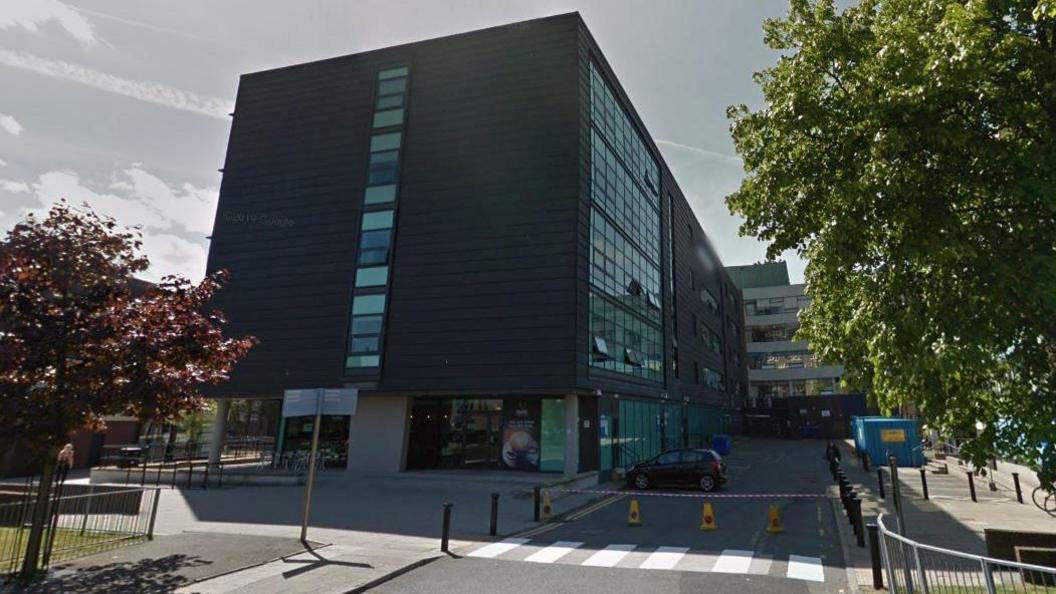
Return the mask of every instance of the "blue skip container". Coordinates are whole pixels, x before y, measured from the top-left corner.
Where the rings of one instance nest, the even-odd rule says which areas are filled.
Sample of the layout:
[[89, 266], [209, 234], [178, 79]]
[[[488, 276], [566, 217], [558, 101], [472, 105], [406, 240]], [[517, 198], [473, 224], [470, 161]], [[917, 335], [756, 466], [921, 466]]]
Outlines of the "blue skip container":
[[728, 435], [715, 435], [712, 439], [712, 447], [720, 456], [727, 456], [730, 452], [732, 448], [732, 438]]
[[897, 463], [901, 467], [919, 467], [925, 463], [920, 447], [920, 440], [916, 420], [890, 417], [855, 417], [854, 422], [854, 440], [859, 450], [866, 452], [874, 465], [886, 465], [889, 455], [894, 455]]

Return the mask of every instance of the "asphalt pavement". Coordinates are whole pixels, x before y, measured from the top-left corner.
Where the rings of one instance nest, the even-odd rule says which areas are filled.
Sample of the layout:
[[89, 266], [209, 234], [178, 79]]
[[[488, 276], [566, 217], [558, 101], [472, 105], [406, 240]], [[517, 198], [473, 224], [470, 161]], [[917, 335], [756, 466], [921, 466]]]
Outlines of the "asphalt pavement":
[[[739, 592], [839, 593], [849, 591], [846, 566], [827, 489], [828, 482], [823, 441], [737, 441], [734, 452], [726, 458], [731, 482], [719, 492], [710, 495], [691, 490], [660, 489], [643, 492], [619, 492], [575, 514], [492, 543], [482, 542], [455, 549], [455, 556], [423, 566], [376, 588], [375, 592], [535, 592], [550, 591], [615, 592], [675, 592], [694, 591]], [[705, 501], [711, 503], [718, 529], [707, 532], [700, 529]], [[778, 506], [783, 532], [768, 531], [770, 505]], [[628, 525], [631, 497], [638, 501], [641, 526]]]

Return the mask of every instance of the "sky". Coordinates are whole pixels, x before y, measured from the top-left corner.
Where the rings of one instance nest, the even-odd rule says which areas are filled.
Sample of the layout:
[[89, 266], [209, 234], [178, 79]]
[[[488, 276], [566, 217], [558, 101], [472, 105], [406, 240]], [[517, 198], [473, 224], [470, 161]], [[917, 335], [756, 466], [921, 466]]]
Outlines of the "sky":
[[[737, 233], [742, 220], [729, 214], [723, 199], [738, 187], [744, 171], [730, 139], [726, 108], [736, 103], [759, 108], [763, 98], [751, 75], [775, 63], [777, 55], [763, 45], [762, 20], [784, 14], [788, 0], [296, 0], [186, 0], [165, 2], [137, 0], [0, 0], [0, 205], [0, 234], [31, 212], [41, 213], [62, 197], [75, 204], [85, 203], [125, 225], [140, 225], [151, 268], [144, 277], [154, 280], [171, 273], [199, 279], [204, 272], [228, 134], [240, 74], [578, 10], [594, 35], [726, 265], [751, 264], [765, 259], [765, 244]], [[792, 282], [802, 282], [803, 260], [786, 252]]]

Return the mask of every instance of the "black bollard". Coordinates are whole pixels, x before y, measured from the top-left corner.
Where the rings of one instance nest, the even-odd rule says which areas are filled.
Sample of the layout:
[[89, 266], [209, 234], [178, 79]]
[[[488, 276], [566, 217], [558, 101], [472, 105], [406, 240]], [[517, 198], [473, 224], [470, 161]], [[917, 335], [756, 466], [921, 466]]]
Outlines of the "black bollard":
[[223, 473], [223, 463], [218, 463], [218, 482], [217, 486], [218, 488], [222, 488]]
[[445, 553], [449, 552], [449, 543], [450, 521], [452, 504], [446, 502], [443, 506], [443, 521], [442, 528], [441, 551]]
[[857, 498], [857, 492], [852, 488], [848, 493], [846, 505], [846, 513], [848, 520], [849, 524], [854, 528], [854, 516], [853, 512], [854, 508], [854, 502]]
[[533, 496], [534, 510], [533, 515], [534, 521], [538, 522], [540, 520], [541, 490], [540, 486], [537, 485], [533, 487]]
[[869, 455], [867, 452], [863, 452], [862, 457], [862, 464], [863, 470], [867, 472], [870, 470], [869, 461]]
[[177, 480], [177, 463], [173, 461], [172, 472], [171, 489], [175, 489]]
[[499, 493], [491, 493], [491, 504], [490, 527], [489, 534], [494, 537], [497, 533], [498, 503], [500, 495]]
[[871, 522], [866, 526], [869, 534], [869, 541], [871, 564], [872, 568], [873, 588], [879, 590], [883, 588], [883, 582], [881, 560], [881, 555], [879, 539], [878, 526], [875, 522]]
[[862, 501], [856, 497], [852, 502], [854, 522], [853, 521], [857, 544], [859, 548], [865, 548], [865, 538], [862, 513]]
[[1020, 504], [1023, 504], [1023, 497], [1019, 477], [1019, 473], [1012, 473], [1017, 499]]
[[968, 475], [969, 486], [971, 498], [973, 502], [977, 502], [977, 498], [974, 481], [974, 477], [972, 471], [966, 471], [967, 477]]
[[929, 498], [929, 494], [927, 482], [926, 469], [921, 466], [920, 471], [922, 483], [922, 488], [923, 498], [928, 501]]
[[209, 468], [210, 466], [208, 461], [205, 466], [202, 485], [202, 490], [208, 490], [208, 484]]
[[193, 489], [193, 461], [188, 459], [188, 475], [187, 486], [188, 490]]
[[880, 499], [886, 499], [885, 489], [883, 477], [882, 468], [878, 467], [876, 470], [877, 473], [878, 489]]

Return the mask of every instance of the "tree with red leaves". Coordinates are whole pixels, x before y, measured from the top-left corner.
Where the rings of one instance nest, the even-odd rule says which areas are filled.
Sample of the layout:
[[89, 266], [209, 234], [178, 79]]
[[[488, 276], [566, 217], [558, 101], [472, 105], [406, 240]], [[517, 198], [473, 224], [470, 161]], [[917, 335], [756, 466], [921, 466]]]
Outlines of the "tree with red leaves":
[[132, 278], [148, 268], [148, 259], [137, 254], [142, 242], [138, 230], [120, 228], [115, 220], [59, 202], [42, 220], [32, 215], [15, 226], [0, 244], [0, 426], [6, 436], [39, 456], [42, 472], [22, 576], [26, 577], [36, 572], [47, 500], [54, 474], [56, 455], [71, 433], [83, 427], [100, 428], [106, 415], [132, 415], [144, 420], [167, 421], [202, 408], [201, 386], [222, 382], [256, 341], [253, 337], [225, 338], [220, 330], [225, 320], [219, 311], [207, 311], [207, 303], [224, 282], [224, 273], [217, 273], [196, 284], [178, 277], [168, 277], [145, 291], [133, 291]]

